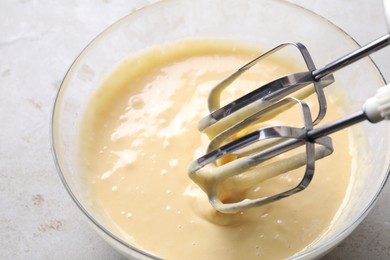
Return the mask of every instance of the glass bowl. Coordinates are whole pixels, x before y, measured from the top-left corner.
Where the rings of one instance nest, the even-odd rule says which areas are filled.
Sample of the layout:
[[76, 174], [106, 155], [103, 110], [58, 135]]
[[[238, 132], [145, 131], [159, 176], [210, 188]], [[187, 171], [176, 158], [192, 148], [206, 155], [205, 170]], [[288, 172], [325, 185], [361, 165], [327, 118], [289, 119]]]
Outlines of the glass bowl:
[[[192, 1], [168, 0], [150, 6], [137, 11], [121, 19], [99, 35], [85, 48], [70, 68], [63, 81], [57, 96], [52, 117], [52, 143], [55, 161], [59, 175], [66, 189], [76, 204], [96, 230], [113, 246], [128, 257], [153, 259], [157, 257], [129, 245], [110, 230], [89, 203], [85, 193], [85, 184], [77, 157], [77, 141], [79, 133], [79, 125], [87, 102], [99, 86], [103, 77], [109, 73], [119, 62], [129, 55], [149, 46], [159, 45], [185, 38], [201, 37], [206, 38], [219, 38], [237, 40], [259, 45], [267, 49], [284, 42], [301, 42], [308, 48], [317, 66], [320, 67], [358, 47], [357, 43], [347, 34], [327, 20], [298, 6], [281, 1], [269, 0], [254, 1], [248, 0], [204, 0]], [[371, 125], [363, 122], [360, 133], [376, 133], [358, 135], [367, 145], [367, 151], [363, 153], [360, 148], [352, 151], [358, 160], [354, 168], [354, 181], [351, 187], [353, 191], [351, 197], [344, 210], [336, 220], [331, 230], [313, 245], [293, 257], [295, 259], [311, 259], [320, 257], [328, 252], [352, 232], [357, 225], [362, 221], [375, 202], [389, 174], [390, 148], [389, 124]], [[366, 58], [334, 74], [340, 88], [342, 88], [352, 103], [344, 108], [346, 113], [353, 112], [363, 103], [366, 98], [374, 94], [377, 87], [384, 85], [384, 80], [380, 72], [371, 59]]]

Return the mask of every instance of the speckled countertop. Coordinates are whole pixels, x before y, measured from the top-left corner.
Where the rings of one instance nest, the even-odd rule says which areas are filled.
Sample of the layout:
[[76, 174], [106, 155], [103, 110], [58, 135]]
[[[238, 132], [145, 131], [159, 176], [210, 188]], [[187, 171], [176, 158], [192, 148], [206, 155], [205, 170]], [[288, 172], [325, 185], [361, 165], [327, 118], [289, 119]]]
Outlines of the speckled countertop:
[[[115, 1], [107, 0], [61, 1], [39, 0], [0, 0], [0, 138], [0, 259], [122, 259], [122, 257], [100, 238], [86, 222], [64, 189], [57, 175], [51, 153], [49, 134], [51, 113], [53, 101], [62, 79], [71, 63], [82, 49], [92, 38], [109, 25], [130, 12], [156, 1], [152, 0]], [[340, 27], [362, 44], [379, 37], [386, 32], [381, 0], [327, 0], [289, 0], [321, 14]], [[348, 238], [324, 259], [390, 259], [390, 183], [385, 188], [378, 202], [365, 220]], [[390, 47], [372, 56], [388, 81], [390, 81]]]

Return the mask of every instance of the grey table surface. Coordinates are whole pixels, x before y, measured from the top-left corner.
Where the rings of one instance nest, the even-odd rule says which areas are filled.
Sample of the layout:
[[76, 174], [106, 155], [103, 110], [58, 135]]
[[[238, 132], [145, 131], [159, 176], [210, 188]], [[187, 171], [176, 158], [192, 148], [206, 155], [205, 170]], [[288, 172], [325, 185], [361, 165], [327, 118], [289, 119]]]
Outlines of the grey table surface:
[[[62, 79], [71, 63], [86, 44], [95, 36], [109, 25], [134, 10], [155, 2], [155, 0], [112, 1], [108, 0], [61, 1], [37, 0], [0, 0], [0, 139], [0, 259], [120, 259], [124, 258], [102, 240], [86, 222], [64, 189], [57, 175], [51, 152], [49, 133], [53, 101]], [[381, 0], [327, 0], [289, 0], [305, 7], [327, 18], [348, 33], [362, 45], [386, 33]], [[367, 217], [350, 236], [324, 259], [390, 259], [390, 184], [388, 184], [373, 209]], [[386, 79], [390, 82], [390, 47], [372, 56]]]

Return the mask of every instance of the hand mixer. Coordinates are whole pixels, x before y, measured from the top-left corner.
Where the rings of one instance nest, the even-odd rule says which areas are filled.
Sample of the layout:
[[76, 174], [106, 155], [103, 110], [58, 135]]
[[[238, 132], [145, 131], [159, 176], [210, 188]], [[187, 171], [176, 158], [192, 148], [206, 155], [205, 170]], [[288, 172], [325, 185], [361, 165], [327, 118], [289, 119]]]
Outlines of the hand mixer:
[[[332, 140], [328, 135], [365, 120], [374, 123], [390, 118], [390, 85], [380, 88], [375, 96], [368, 99], [363, 106], [362, 110], [346, 117], [321, 127], [314, 128], [325, 116], [327, 108], [326, 100], [323, 89], [335, 81], [332, 73], [390, 44], [390, 34], [386, 34], [366, 45], [330, 63], [322, 68], [317, 69], [306, 47], [300, 43], [284, 43], [263, 54], [242, 67], [222, 81], [211, 90], [208, 100], [209, 115], [203, 118], [199, 123], [199, 130], [207, 134], [211, 140], [209, 144], [205, 155], [193, 161], [189, 167], [189, 177], [205, 191], [212, 206], [217, 210], [224, 213], [234, 213], [247, 208], [263, 205], [292, 195], [305, 189], [310, 183], [313, 177], [315, 169], [315, 161], [329, 155], [333, 152]], [[300, 53], [307, 67], [307, 71], [284, 76], [268, 83], [224, 106], [220, 106], [220, 95], [234, 80], [267, 57], [288, 46], [295, 47]], [[274, 195], [257, 198], [244, 198], [236, 202], [223, 202], [220, 197], [223, 191], [234, 189], [243, 191], [262, 181], [305, 165], [305, 171], [299, 184], [293, 188]], [[303, 123], [302, 127], [282, 126], [276, 126], [257, 129], [231, 142], [231, 137], [244, 130], [252, 128], [262, 119], [274, 116], [297, 104], [301, 112]], [[312, 93], [308, 91], [304, 92], [300, 91], [312, 85], [319, 105], [318, 114], [313, 121], [310, 109], [303, 99]], [[304, 151], [279, 160], [272, 159], [298, 148], [304, 146]], [[234, 155], [234, 159], [224, 164], [216, 163], [222, 158], [228, 155]], [[385, 0], [385, 9], [390, 28], [390, 1]]]

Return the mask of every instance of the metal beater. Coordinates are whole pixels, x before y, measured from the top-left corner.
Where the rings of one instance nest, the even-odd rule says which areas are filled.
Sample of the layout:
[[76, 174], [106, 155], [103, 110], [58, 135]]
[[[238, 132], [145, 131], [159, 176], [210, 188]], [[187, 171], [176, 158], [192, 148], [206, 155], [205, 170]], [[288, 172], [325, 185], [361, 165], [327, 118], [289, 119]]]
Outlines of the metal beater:
[[[243, 209], [263, 205], [290, 196], [306, 188], [310, 183], [314, 174], [315, 161], [329, 155], [333, 152], [332, 140], [328, 135], [362, 121], [367, 120], [374, 123], [390, 118], [390, 85], [380, 88], [375, 96], [366, 101], [362, 110], [342, 119], [318, 128], [313, 128], [325, 117], [327, 106], [323, 88], [333, 83], [334, 79], [332, 73], [352, 63], [377, 51], [390, 44], [390, 34], [386, 34], [366, 45], [330, 63], [322, 68], [317, 69], [306, 47], [300, 43], [285, 43], [278, 46], [253, 60], [239, 69], [213, 88], [209, 95], [208, 106], [210, 114], [199, 122], [199, 130], [207, 134], [211, 140], [209, 144], [205, 155], [192, 162], [189, 168], [189, 175], [207, 194], [211, 205], [220, 212], [229, 213], [234, 213]], [[307, 71], [288, 75], [270, 82], [220, 108], [220, 95], [237, 78], [263, 59], [288, 46], [296, 47], [300, 52], [307, 67]], [[223, 202], [220, 197], [222, 192], [231, 188], [240, 189], [245, 189], [264, 180], [297, 168], [305, 165], [305, 172], [299, 184], [293, 188], [275, 195], [258, 198], [244, 198], [236, 202]], [[298, 105], [301, 111], [303, 122], [302, 127], [280, 126], [269, 127], [256, 130], [234, 141], [226, 142], [230, 137], [253, 125], [261, 119], [272, 114], [279, 113], [293, 105]], [[312, 119], [310, 108], [302, 99], [307, 96], [290, 97], [292, 94], [312, 84], [320, 107], [316, 118]], [[277, 160], [267, 164], [269, 160], [277, 156], [302, 146], [306, 149], [302, 152], [291, 155], [288, 159], [288, 164]], [[218, 165], [217, 161], [227, 155], [233, 155], [237, 158], [222, 165]], [[390, 28], [390, 1], [385, 0], [385, 7]]]

